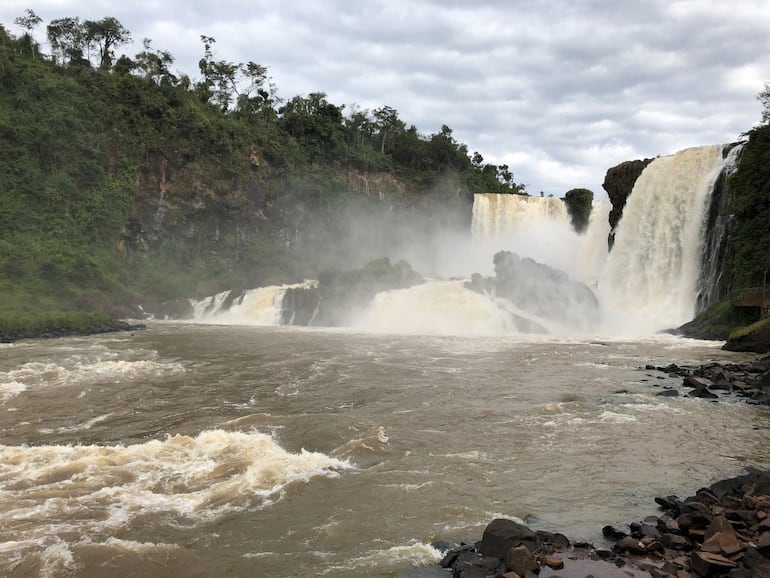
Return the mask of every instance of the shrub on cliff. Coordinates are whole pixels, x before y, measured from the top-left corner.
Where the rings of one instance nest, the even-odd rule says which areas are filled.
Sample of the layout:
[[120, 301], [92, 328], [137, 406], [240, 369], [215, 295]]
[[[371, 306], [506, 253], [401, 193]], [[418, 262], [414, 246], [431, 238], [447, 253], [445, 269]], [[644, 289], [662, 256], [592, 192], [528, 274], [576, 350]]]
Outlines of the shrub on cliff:
[[573, 228], [579, 233], [583, 233], [588, 226], [591, 212], [594, 195], [592, 191], [582, 188], [572, 189], [566, 193], [564, 199], [571, 221]]

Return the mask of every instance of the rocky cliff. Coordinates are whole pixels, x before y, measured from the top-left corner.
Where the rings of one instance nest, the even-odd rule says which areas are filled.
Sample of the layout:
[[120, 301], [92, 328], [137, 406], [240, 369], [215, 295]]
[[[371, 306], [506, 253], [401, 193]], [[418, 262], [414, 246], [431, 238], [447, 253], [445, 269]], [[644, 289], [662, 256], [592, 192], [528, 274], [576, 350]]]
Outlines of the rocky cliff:
[[608, 194], [612, 207], [609, 217], [610, 231], [608, 243], [611, 250], [614, 241], [615, 229], [622, 215], [628, 197], [631, 193], [636, 181], [646, 166], [655, 159], [647, 159], [626, 161], [608, 169], [602, 186]]

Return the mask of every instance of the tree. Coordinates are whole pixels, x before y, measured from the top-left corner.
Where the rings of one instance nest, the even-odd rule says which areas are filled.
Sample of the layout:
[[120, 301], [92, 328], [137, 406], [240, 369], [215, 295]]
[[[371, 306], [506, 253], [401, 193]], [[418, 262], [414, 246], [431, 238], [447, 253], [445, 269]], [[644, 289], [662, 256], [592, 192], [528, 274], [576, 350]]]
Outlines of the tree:
[[378, 131], [380, 138], [380, 152], [382, 155], [385, 151], [386, 143], [396, 134], [405, 130], [405, 123], [399, 119], [397, 111], [391, 107], [384, 106], [374, 110], [373, 114], [376, 121], [375, 125]]
[[758, 94], [757, 98], [763, 106], [762, 117], [762, 123], [766, 124], [770, 123], [770, 83], [765, 82], [763, 91]]
[[29, 33], [37, 26], [42, 22], [42, 18], [39, 17], [34, 11], [30, 9], [25, 9], [25, 16], [21, 16], [14, 19], [14, 23], [23, 28]]
[[169, 65], [174, 62], [174, 57], [167, 51], [160, 51], [152, 48], [150, 39], [145, 38], [143, 41], [143, 51], [136, 54], [133, 64], [135, 69], [140, 70], [145, 80], [159, 85], [165, 80], [172, 83], [176, 82], [176, 77], [169, 70]]
[[83, 28], [85, 39], [89, 46], [96, 45], [99, 49], [100, 58], [99, 67], [100, 70], [109, 70], [112, 66], [114, 55], [114, 48], [118, 46], [123, 45], [131, 41], [131, 36], [129, 31], [114, 17], [106, 17], [97, 21], [92, 21], [88, 20], [83, 23]]
[[272, 108], [273, 103], [277, 102], [275, 86], [271, 83], [267, 75], [267, 68], [251, 61], [245, 64], [229, 62], [224, 60], [214, 61], [212, 47], [216, 40], [212, 37], [201, 35], [200, 38], [204, 45], [204, 56], [199, 62], [199, 68], [203, 77], [202, 82], [198, 84], [197, 91], [202, 101], [207, 102], [212, 102], [220, 108], [223, 112], [227, 112], [235, 100], [238, 112], [247, 112], [250, 108], [264, 112], [265, 104]]
[[32, 36], [32, 30], [40, 24], [42, 20], [32, 9], [25, 9], [25, 16], [21, 16], [14, 19], [15, 24], [26, 30], [22, 38], [22, 45], [28, 47], [33, 59], [38, 51], [38, 46]]
[[78, 17], [67, 17], [53, 20], [47, 25], [47, 36], [51, 47], [54, 63], [60, 60], [63, 65], [69, 60], [77, 60], [82, 58], [84, 54], [85, 41], [83, 28]]

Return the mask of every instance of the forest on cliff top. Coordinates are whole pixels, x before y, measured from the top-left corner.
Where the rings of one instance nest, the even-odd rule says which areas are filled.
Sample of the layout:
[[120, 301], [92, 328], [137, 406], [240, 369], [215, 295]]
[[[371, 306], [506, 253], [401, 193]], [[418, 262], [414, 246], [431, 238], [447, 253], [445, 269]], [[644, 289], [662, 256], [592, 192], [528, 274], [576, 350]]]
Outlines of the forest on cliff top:
[[357, 242], [348, 224], [352, 214], [374, 215], [378, 230], [366, 232], [382, 245], [398, 241], [404, 221], [423, 219], [441, 226], [467, 227], [469, 194], [474, 191], [524, 193], [507, 166], [489, 164], [455, 139], [449, 126], [427, 136], [400, 118], [398, 111], [386, 105], [371, 111], [330, 102], [322, 91], [283, 99], [262, 64], [236, 63], [215, 59], [215, 38], [202, 36], [199, 77], [172, 73], [173, 56], [145, 39], [142, 51], [131, 57], [115, 53], [130, 37], [130, 32], [111, 16], [98, 21], [63, 18], [47, 23], [48, 52], [33, 39], [32, 30], [44, 23], [30, 10], [15, 23], [28, 31], [16, 37], [0, 24], [0, 227], [0, 287], [3, 310], [77, 309], [111, 311], [117, 304], [208, 293], [228, 287], [292, 281], [335, 265], [329, 253], [353, 260]]

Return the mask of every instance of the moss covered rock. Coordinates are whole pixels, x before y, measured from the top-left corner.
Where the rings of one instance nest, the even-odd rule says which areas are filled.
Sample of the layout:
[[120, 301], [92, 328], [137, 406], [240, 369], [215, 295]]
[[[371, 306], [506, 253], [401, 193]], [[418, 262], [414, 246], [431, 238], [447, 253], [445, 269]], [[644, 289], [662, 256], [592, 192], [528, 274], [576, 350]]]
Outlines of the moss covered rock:
[[646, 166], [655, 159], [649, 158], [646, 159], [626, 161], [608, 169], [602, 186], [608, 194], [612, 207], [609, 217], [609, 221], [611, 230], [608, 240], [609, 245], [611, 249], [614, 242], [615, 229], [621, 217], [628, 197], [631, 193], [636, 181]]
[[770, 317], [765, 317], [755, 323], [732, 332], [729, 337], [723, 348], [728, 351], [766, 353], [770, 352]]
[[587, 189], [581, 188], [572, 189], [566, 193], [564, 199], [571, 221], [572, 226], [578, 233], [582, 233], [587, 229], [593, 204], [594, 193]]

